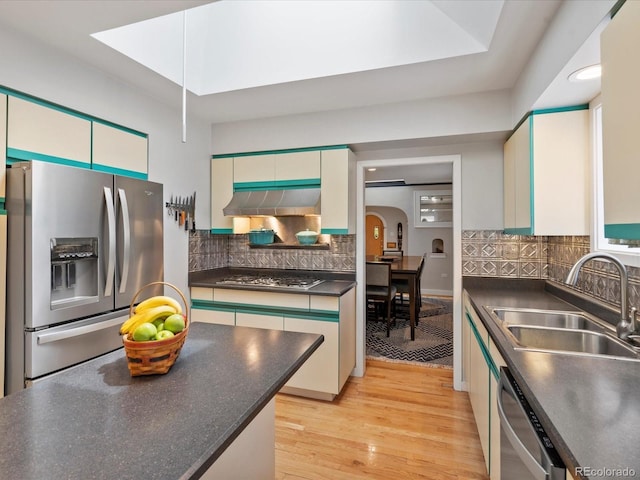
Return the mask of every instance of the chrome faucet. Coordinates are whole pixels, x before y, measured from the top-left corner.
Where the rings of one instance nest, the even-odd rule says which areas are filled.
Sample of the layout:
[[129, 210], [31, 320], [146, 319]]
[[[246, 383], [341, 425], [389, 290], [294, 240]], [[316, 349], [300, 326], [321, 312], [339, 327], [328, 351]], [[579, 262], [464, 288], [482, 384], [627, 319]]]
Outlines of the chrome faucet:
[[636, 310], [634, 307], [631, 313], [629, 312], [628, 299], [628, 290], [629, 286], [627, 268], [617, 258], [612, 255], [601, 252], [592, 252], [581, 257], [570, 270], [566, 278], [565, 283], [576, 286], [579, 271], [586, 262], [593, 259], [598, 259], [610, 262], [616, 266], [620, 277], [620, 291], [621, 317], [616, 327], [616, 331], [619, 338], [623, 339], [627, 339], [629, 335], [636, 332]]

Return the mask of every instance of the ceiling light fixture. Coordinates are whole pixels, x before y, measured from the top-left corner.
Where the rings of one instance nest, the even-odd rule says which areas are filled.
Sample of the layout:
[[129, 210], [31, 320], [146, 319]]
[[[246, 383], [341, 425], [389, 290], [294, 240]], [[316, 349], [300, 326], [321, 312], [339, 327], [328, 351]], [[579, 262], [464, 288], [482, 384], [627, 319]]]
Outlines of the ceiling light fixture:
[[373, 167], [374, 168], [368, 168], [367, 170], [371, 172], [373, 172], [377, 170], [377, 169]]
[[568, 80], [572, 82], [577, 82], [589, 80], [599, 78], [601, 77], [601, 64], [589, 65], [591, 66], [584, 67], [575, 71], [569, 75]]

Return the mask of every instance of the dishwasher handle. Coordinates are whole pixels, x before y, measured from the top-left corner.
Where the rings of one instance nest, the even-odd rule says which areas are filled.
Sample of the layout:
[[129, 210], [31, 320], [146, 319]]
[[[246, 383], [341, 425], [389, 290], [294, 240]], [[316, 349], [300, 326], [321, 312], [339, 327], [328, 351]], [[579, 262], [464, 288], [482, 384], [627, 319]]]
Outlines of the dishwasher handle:
[[[518, 436], [506, 415], [502, 399], [502, 392], [505, 391], [513, 396], [517, 399], [511, 387], [506, 380], [504, 374], [501, 374], [497, 390], [497, 405], [498, 413], [503, 431], [506, 435], [509, 442], [526, 467], [536, 479], [545, 480], [549, 479], [549, 472], [543, 467], [526, 447]], [[541, 453], [546, 454], [541, 448]], [[547, 465], [551, 464], [548, 460]]]

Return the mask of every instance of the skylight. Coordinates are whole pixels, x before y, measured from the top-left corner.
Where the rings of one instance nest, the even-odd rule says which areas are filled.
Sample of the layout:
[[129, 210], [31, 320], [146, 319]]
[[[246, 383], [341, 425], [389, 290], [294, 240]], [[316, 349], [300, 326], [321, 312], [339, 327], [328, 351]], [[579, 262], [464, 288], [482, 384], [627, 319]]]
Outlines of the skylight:
[[403, 1], [323, 0], [223, 0], [180, 12], [93, 34], [96, 39], [181, 86], [183, 77], [183, 15], [186, 15], [187, 51], [185, 62], [187, 89], [197, 95], [203, 95], [404, 65], [484, 52], [488, 50], [504, 2], [489, 0], [429, 1], [425, 0]]

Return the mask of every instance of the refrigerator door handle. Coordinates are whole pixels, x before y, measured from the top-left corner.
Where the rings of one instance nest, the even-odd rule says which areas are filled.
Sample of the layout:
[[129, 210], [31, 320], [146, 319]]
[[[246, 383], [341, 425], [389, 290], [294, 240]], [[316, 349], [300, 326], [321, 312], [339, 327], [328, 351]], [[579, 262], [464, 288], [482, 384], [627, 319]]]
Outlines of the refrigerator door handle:
[[97, 331], [104, 330], [123, 323], [122, 317], [118, 317], [110, 320], [80, 327], [72, 328], [59, 332], [47, 333], [43, 332], [37, 334], [37, 343], [40, 345], [66, 339]]
[[116, 225], [114, 201], [110, 187], [104, 187], [104, 194], [107, 214], [108, 226], [108, 257], [105, 286], [105, 296], [107, 297], [112, 295], [115, 270], [116, 238]]
[[122, 276], [121, 274], [119, 293], [125, 293], [128, 279], [131, 253], [131, 239], [130, 222], [128, 205], [125, 190], [119, 187], [118, 194], [122, 215], [124, 238], [123, 259]]

